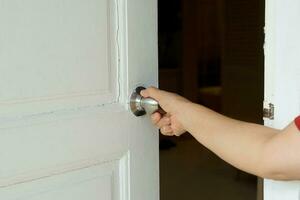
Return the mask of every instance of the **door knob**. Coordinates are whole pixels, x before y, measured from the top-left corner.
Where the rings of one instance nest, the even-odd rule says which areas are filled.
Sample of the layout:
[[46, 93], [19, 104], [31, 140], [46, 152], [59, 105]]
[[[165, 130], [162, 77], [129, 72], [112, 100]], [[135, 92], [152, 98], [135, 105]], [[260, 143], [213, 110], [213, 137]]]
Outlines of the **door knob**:
[[145, 98], [141, 96], [140, 92], [147, 88], [141, 87], [137, 87], [133, 92], [131, 95], [130, 100], [130, 107], [133, 114], [138, 117], [138, 116], [142, 116], [146, 114], [152, 114], [155, 112], [159, 112], [163, 114], [165, 113], [161, 107], [160, 107], [158, 102], [155, 100], [151, 98]]

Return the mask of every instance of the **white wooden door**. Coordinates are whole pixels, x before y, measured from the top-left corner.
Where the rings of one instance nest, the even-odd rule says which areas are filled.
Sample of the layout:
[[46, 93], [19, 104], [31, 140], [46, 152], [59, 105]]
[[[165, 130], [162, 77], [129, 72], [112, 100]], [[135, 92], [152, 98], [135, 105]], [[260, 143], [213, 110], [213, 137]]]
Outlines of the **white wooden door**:
[[131, 114], [128, 108], [128, 98], [135, 87], [139, 85], [157, 85], [157, 7], [156, 0], [0, 0], [0, 200], [158, 200], [158, 134], [146, 117], [137, 118]]
[[[265, 59], [266, 63], [265, 68], [265, 96], [266, 104], [271, 103], [275, 105], [275, 120], [265, 120], [266, 125], [277, 128], [283, 128], [291, 122], [296, 116], [300, 114], [300, 22], [300, 0], [288, 0], [284, 1], [280, 0], [266, 0], [266, 30]], [[300, 182], [284, 182], [269, 180], [264, 180], [264, 200], [300, 200]]]

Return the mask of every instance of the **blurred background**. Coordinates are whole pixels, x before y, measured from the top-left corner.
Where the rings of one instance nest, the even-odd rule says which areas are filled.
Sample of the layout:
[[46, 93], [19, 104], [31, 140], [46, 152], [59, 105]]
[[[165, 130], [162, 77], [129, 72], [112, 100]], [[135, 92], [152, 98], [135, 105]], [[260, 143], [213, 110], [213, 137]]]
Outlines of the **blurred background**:
[[[216, 111], [233, 118], [262, 124], [263, 114], [264, 76], [264, 54], [263, 50], [264, 38], [264, 28], [265, 2], [260, 0], [243, 1], [236, 0], [158, 0], [159, 46], [159, 80], [160, 88], [166, 90], [178, 93], [195, 102], [200, 103]], [[189, 134], [186, 134], [180, 138], [160, 136], [160, 176], [161, 200], [250, 200], [261, 199], [262, 193], [262, 187], [257, 178], [234, 168], [220, 159], [200, 144]]]

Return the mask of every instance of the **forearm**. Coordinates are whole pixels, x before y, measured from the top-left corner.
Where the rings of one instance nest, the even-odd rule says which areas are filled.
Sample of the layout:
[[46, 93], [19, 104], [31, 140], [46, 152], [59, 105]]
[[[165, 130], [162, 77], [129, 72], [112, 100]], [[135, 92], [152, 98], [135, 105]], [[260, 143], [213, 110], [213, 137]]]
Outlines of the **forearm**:
[[154, 113], [151, 117], [152, 121], [160, 130], [162, 134], [170, 136], [174, 135], [179, 136], [186, 131], [190, 132], [198, 141], [211, 150], [227, 162], [240, 169], [256, 175], [272, 179], [289, 180], [300, 180], [300, 161], [299, 157], [300, 147], [300, 136], [299, 132], [300, 128], [297, 128], [296, 124], [292, 123], [283, 130], [279, 130], [273, 129], [259, 125], [243, 122], [231, 119], [217, 113], [200, 105], [194, 104], [182, 97], [175, 94], [159, 90], [155, 88], [149, 88], [145, 91], [141, 91], [144, 97], [151, 97], [157, 100], [162, 107], [167, 113], [163, 115], [159, 113]]
[[261, 176], [263, 176], [265, 166], [261, 166], [264, 156], [263, 152], [266, 145], [271, 138], [279, 132], [277, 130], [254, 124], [247, 123], [231, 119], [217, 113], [199, 105], [190, 103], [185, 103], [183, 112], [179, 113], [178, 116], [182, 122], [187, 131], [191, 133], [198, 141], [211, 150], [223, 159], [238, 168], [251, 173]]

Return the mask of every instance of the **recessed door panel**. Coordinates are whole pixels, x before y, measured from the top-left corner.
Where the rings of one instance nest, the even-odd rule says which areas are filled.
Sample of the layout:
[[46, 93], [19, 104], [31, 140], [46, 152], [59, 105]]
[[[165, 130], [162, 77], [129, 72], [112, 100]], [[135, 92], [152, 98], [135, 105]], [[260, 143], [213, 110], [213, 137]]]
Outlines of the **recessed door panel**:
[[23, 183], [16, 184], [9, 187], [0, 188], [0, 199], [13, 200], [19, 199], [26, 200], [51, 200], [55, 199], [74, 200], [80, 200], [84, 199], [95, 200], [112, 200], [127, 199], [123, 197], [121, 198], [120, 190], [125, 182], [120, 182], [127, 176], [119, 173], [122, 166], [120, 161], [116, 160], [108, 163], [97, 164], [97, 165], [75, 170], [64, 174], [49, 175], [49, 176]]
[[44, 0], [31, 0], [27, 1], [11, 0], [0, 0], [0, 22], [1, 26], [0, 37], [0, 72], [2, 75], [0, 81], [1, 88], [0, 95], [0, 103], [2, 105], [50, 100], [56, 100], [73, 97], [87, 96], [97, 97], [98, 103], [110, 103], [115, 101], [117, 93], [116, 89], [118, 80], [117, 79], [117, 40], [116, 33], [118, 26], [116, 18], [117, 14], [116, 3], [112, 0], [77, 0], [73, 1], [67, 0], [54, 0], [50, 1]]

